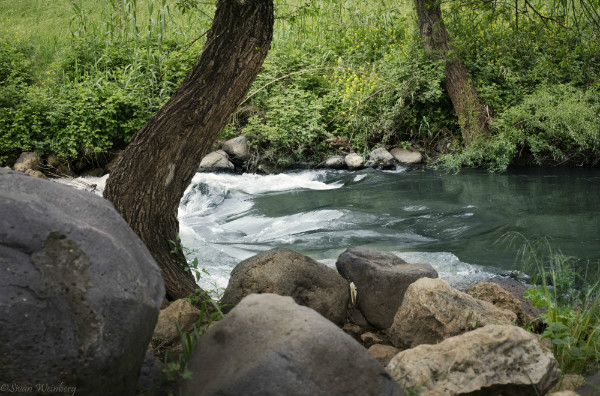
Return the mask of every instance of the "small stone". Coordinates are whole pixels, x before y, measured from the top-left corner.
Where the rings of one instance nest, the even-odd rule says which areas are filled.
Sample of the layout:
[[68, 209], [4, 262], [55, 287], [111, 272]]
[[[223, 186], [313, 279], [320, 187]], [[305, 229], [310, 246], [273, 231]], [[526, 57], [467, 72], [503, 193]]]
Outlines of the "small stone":
[[386, 340], [378, 334], [371, 332], [366, 332], [361, 335], [361, 341], [363, 345], [367, 348], [368, 348], [375, 344], [385, 344]]
[[210, 153], [203, 158], [201, 162], [199, 167], [199, 171], [206, 171], [210, 172], [215, 171], [233, 171], [235, 168], [234, 164], [229, 161], [228, 155], [225, 151], [221, 150], [217, 150], [217, 151]]
[[414, 151], [401, 148], [395, 148], [390, 151], [391, 154], [398, 162], [406, 164], [417, 164], [422, 162], [422, 155], [419, 151]]
[[41, 169], [42, 162], [41, 158], [32, 152], [23, 152], [19, 157], [13, 167], [14, 170], [20, 172], [26, 172], [27, 170], [40, 171]]
[[387, 345], [379, 344], [375, 344], [368, 348], [368, 352], [372, 354], [375, 359], [380, 362], [385, 367], [393, 357], [401, 351], [393, 346]]
[[354, 170], [359, 169], [363, 166], [363, 158], [357, 154], [355, 153], [350, 153], [344, 157], [344, 161], [346, 165], [350, 170]]
[[346, 165], [345, 160], [344, 162], [344, 157], [338, 156], [334, 156], [329, 158], [325, 161], [324, 166], [326, 168], [337, 169], [341, 169], [345, 167]]
[[374, 161], [376, 165], [386, 167], [392, 167], [395, 163], [395, 159], [389, 151], [384, 148], [378, 148], [373, 150], [370, 154], [370, 160]]
[[250, 148], [248, 144], [248, 140], [245, 135], [240, 135], [240, 136], [230, 139], [223, 143], [222, 149], [231, 157], [236, 161], [242, 163], [250, 159], [251, 155], [250, 152]]
[[177, 329], [176, 323], [178, 324], [182, 332], [187, 332], [191, 331], [194, 325], [200, 320], [201, 312], [185, 300], [179, 299], [170, 304], [168, 307], [160, 311], [152, 338], [160, 338], [162, 342], [169, 343], [178, 338], [179, 336]]
[[47, 177], [41, 172], [37, 170], [27, 169], [24, 173], [36, 178], [47, 179]]

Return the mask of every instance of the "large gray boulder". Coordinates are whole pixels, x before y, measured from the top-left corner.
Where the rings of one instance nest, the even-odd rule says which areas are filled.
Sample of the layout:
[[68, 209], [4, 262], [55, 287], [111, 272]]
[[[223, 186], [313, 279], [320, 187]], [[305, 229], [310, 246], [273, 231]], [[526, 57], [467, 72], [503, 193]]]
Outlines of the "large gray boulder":
[[218, 150], [208, 154], [202, 159], [198, 170], [206, 172], [219, 171], [225, 171], [223, 172], [233, 171], [235, 168], [234, 164], [230, 161], [227, 153], [223, 150]]
[[272, 294], [247, 296], [222, 320], [208, 330], [200, 339], [189, 361], [192, 378], [183, 384], [183, 395], [194, 396], [212, 395], [229, 396], [297, 396], [406, 395], [377, 361], [358, 343], [333, 324], [312, 310], [294, 303], [293, 299]]
[[445, 281], [440, 279], [421, 278], [409, 286], [406, 292], [402, 303], [395, 316], [394, 321], [389, 331], [390, 338], [394, 346], [401, 348], [414, 347], [421, 344], [435, 344], [446, 339], [489, 324], [509, 324], [516, 323], [517, 318], [514, 313], [497, 307], [490, 303], [476, 299], [469, 295], [453, 288]]
[[251, 158], [250, 149], [246, 136], [240, 134], [240, 136], [230, 139], [224, 142], [222, 146], [223, 151], [224, 151], [237, 162], [243, 163]]
[[396, 313], [402, 302], [408, 286], [422, 277], [437, 278], [438, 274], [430, 264], [409, 264], [397, 256], [391, 253], [359, 248], [350, 248], [343, 252], [338, 258], [336, 265], [339, 273], [349, 281], [353, 282], [358, 290], [357, 297], [358, 308], [370, 324], [380, 328], [389, 328], [392, 324]]
[[505, 325], [489, 325], [464, 334], [449, 338], [437, 345], [422, 345], [399, 353], [388, 363], [387, 368], [391, 375], [404, 387], [422, 388], [421, 395], [434, 396], [474, 395], [497, 396], [505, 395], [516, 396], [545, 395], [560, 378], [558, 364], [551, 352], [539, 343], [537, 336], [518, 327]]
[[334, 270], [325, 265], [297, 252], [287, 249], [275, 249], [252, 257], [239, 263], [233, 270], [227, 287], [221, 301], [226, 312], [241, 301], [245, 296], [255, 293], [272, 293], [284, 296], [290, 296], [299, 304], [312, 308], [336, 324], [341, 324], [345, 318], [348, 301], [350, 296], [348, 283]]
[[164, 291], [160, 270], [145, 246], [108, 201], [88, 192], [76, 190], [54, 182], [37, 179], [18, 173], [0, 169], [0, 292], [0, 384], [62, 384], [77, 388], [77, 395], [134, 395], [138, 376], [157, 318]]
[[392, 167], [395, 163], [395, 159], [389, 151], [384, 148], [375, 148], [370, 154], [370, 160], [374, 161], [376, 165], [384, 167]]

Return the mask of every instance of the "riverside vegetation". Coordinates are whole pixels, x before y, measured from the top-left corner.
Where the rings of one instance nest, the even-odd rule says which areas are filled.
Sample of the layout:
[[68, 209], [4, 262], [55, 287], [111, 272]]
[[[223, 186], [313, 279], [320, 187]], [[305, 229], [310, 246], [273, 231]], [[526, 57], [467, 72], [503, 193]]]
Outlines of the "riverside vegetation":
[[[489, 106], [492, 117], [491, 138], [463, 147], [460, 142], [460, 128], [443, 85], [443, 64], [431, 60], [423, 50], [412, 1], [349, 2], [288, 0], [276, 2], [275, 34], [271, 51], [248, 97], [220, 136], [225, 138], [244, 133], [251, 139], [255, 157], [282, 166], [298, 161], [319, 161], [336, 151], [364, 153], [376, 146], [396, 145], [418, 149], [446, 169], [474, 166], [499, 171], [514, 163], [596, 165], [600, 159], [600, 43], [598, 19], [586, 11], [598, 12], [598, 3], [588, 0], [565, 10], [561, 2], [532, 4], [518, 0], [510, 7], [492, 1], [479, 5], [457, 1], [444, 3], [444, 16], [455, 53], [461, 57], [483, 102]], [[105, 153], [124, 147], [132, 135], [166, 102], [196, 60], [212, 18], [215, 3], [192, 0], [73, 0], [48, 5], [38, 0], [0, 3], [3, 19], [0, 28], [0, 165], [12, 162], [23, 150], [56, 155], [67, 161], [102, 162]], [[327, 144], [335, 139], [340, 145]]]

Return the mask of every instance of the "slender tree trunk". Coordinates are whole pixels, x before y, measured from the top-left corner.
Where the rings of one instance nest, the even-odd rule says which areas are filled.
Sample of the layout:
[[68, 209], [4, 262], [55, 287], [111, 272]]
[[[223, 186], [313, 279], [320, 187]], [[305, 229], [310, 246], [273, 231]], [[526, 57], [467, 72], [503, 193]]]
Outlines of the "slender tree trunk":
[[184, 256], [173, 257], [169, 240], [175, 241], [179, 227], [177, 216], [179, 202], [197, 169], [200, 161], [247, 93], [260, 69], [270, 47], [273, 31], [273, 0], [218, 0], [215, 16], [202, 54], [181, 85], [164, 107], [134, 136], [108, 179], [104, 193], [146, 245], [161, 268], [168, 298], [175, 299], [185, 297], [198, 288], [192, 276], [181, 268], [174, 259], [182, 260]]
[[480, 101], [466, 69], [459, 58], [450, 51], [449, 36], [442, 19], [440, 4], [441, 0], [414, 0], [418, 16], [420, 31], [424, 46], [434, 59], [440, 59], [445, 61], [445, 86], [459, 120], [462, 132], [464, 146], [468, 145], [475, 139], [488, 134], [490, 116], [488, 107]]

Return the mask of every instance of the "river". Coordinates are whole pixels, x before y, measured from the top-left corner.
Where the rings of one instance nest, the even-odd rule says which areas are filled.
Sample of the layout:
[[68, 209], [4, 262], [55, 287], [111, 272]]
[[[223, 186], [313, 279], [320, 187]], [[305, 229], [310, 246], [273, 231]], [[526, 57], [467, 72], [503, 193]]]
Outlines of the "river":
[[[573, 168], [518, 168], [502, 174], [492, 174], [475, 170], [464, 170], [456, 175], [420, 168], [399, 167], [392, 171], [363, 170], [356, 172], [324, 170], [301, 171], [273, 175], [197, 173], [185, 194], [179, 207], [180, 235], [183, 245], [190, 249], [187, 259], [197, 258], [210, 275], [204, 275], [199, 283], [204, 289], [226, 288], [230, 272], [237, 263], [257, 253], [278, 247], [295, 249], [333, 267], [337, 257], [347, 247], [363, 247], [393, 252], [409, 262], [427, 262], [434, 266], [442, 278], [459, 287], [500, 274], [506, 274], [519, 268], [515, 253], [521, 242], [511, 247], [501, 238], [508, 233], [518, 233], [531, 240], [547, 236], [553, 249], [596, 265], [600, 262], [600, 170]], [[103, 179], [89, 179], [88, 183], [102, 185]]]

